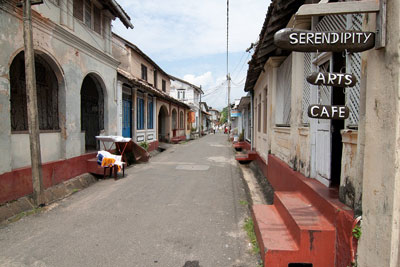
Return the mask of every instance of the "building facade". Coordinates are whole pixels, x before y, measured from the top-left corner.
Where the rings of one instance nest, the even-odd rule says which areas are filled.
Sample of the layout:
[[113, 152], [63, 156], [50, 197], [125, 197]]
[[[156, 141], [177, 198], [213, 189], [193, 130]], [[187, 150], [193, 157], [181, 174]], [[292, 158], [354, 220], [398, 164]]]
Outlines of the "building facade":
[[117, 92], [119, 111], [119, 122], [118, 129], [121, 135], [133, 138], [136, 143], [146, 142], [150, 144], [150, 150], [156, 149], [159, 142], [173, 142], [186, 139], [188, 114], [190, 110], [189, 106], [182, 102], [170, 96], [171, 85], [170, 76], [161, 69], [154, 61], [141, 51], [138, 47], [126, 40], [114, 34], [113, 35], [113, 54], [121, 63], [118, 69], [118, 75]]
[[[133, 28], [129, 17], [115, 1], [46, 1], [46, 4], [32, 6], [33, 40], [36, 74], [41, 147], [41, 154], [43, 165], [43, 186], [48, 187], [86, 172], [86, 157], [99, 148], [95, 136], [100, 134], [117, 135], [117, 124], [113, 117], [117, 112], [117, 104], [115, 96], [118, 61], [111, 55], [111, 21], [117, 17], [129, 28]], [[0, 151], [8, 151], [9, 155], [0, 159], [0, 204], [31, 193], [29, 136], [28, 132], [24, 64], [24, 51], [22, 9], [16, 6], [17, 1], [2, 1], [0, 8], [0, 26], [2, 34], [0, 45], [2, 52], [0, 58], [0, 92], [0, 117]], [[72, 164], [77, 164], [68, 171], [63, 170]]]
[[199, 123], [200, 115], [200, 103], [201, 95], [204, 93], [201, 88], [188, 82], [173, 76], [169, 76], [171, 77], [171, 85], [170, 96], [174, 97], [174, 98], [179, 100], [190, 106], [192, 112], [194, 112], [194, 122], [191, 123], [190, 130], [195, 132], [199, 132], [200, 126], [200, 121]]
[[[379, 28], [377, 21], [381, 12], [377, 3], [373, 12], [365, 11], [366, 1], [357, 2], [358, 11], [351, 2], [337, 4], [342, 15], [329, 14], [331, 2], [309, 5], [301, 1], [286, 1], [284, 7], [280, 1], [272, 1], [260, 35], [260, 39], [250, 63], [245, 88], [252, 95], [253, 107], [253, 148], [257, 153], [256, 161], [275, 190], [275, 203], [270, 207], [253, 207], [253, 215], [261, 230], [263, 215], [273, 216], [271, 209], [284, 207], [289, 211], [284, 217], [282, 225], [299, 246], [299, 252], [293, 252], [291, 257], [280, 256], [275, 258], [269, 252], [261, 256], [267, 261], [310, 262], [317, 266], [348, 266], [352, 264], [356, 241], [352, 235], [353, 227], [361, 217], [362, 236], [358, 241], [357, 266], [399, 266], [399, 186], [395, 179], [398, 175], [398, 98], [396, 94], [399, 84], [398, 75], [400, 68], [398, 57], [399, 49], [398, 43], [399, 19], [397, 15], [400, 5], [397, 1], [386, 1], [385, 29]], [[368, 31], [376, 33], [386, 30], [386, 44], [363, 52], [296, 52], [277, 48], [273, 42], [274, 34], [282, 28], [323, 32]], [[358, 81], [353, 87], [341, 88], [323, 85], [311, 85], [306, 79], [313, 72], [352, 73]], [[308, 107], [313, 104], [347, 106], [349, 110], [349, 117], [344, 120], [331, 120], [308, 118]], [[321, 237], [296, 239], [296, 231], [290, 221], [296, 223], [301, 230], [305, 221], [318, 220], [327, 220], [326, 225], [313, 229], [320, 231]], [[302, 246], [313, 242], [314, 252], [325, 246], [324, 252], [317, 256]], [[334, 230], [335, 238], [323, 234], [327, 226]], [[293, 210], [294, 206], [305, 211], [302, 223], [300, 214]], [[262, 239], [267, 232], [259, 231], [259, 242], [267, 245]], [[324, 255], [328, 247], [332, 251]], [[380, 229], [388, 229], [383, 234]]]

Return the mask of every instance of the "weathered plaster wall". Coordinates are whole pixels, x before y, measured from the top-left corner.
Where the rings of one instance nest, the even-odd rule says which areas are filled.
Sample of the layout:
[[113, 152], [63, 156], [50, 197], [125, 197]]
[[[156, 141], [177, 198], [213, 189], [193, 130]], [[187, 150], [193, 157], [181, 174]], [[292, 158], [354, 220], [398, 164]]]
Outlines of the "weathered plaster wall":
[[[44, 56], [52, 67], [58, 79], [59, 91], [59, 113], [61, 133], [56, 152], [54, 147], [44, 144], [44, 161], [75, 157], [81, 155], [85, 145], [82, 138], [80, 112], [80, 98], [81, 87], [84, 77], [88, 74], [94, 75], [102, 86], [104, 95], [104, 116], [105, 134], [117, 134], [117, 122], [116, 118], [117, 108], [115, 95], [116, 85], [116, 67], [118, 63], [114, 59], [84, 43], [78, 41], [75, 36], [63, 28], [41, 17], [34, 13], [33, 22], [34, 47], [37, 52]], [[11, 151], [11, 155], [15, 149], [22, 149], [11, 140], [10, 109], [10, 95], [9, 68], [15, 55], [23, 49], [23, 36], [21, 14], [0, 9], [0, 45], [2, 49], [0, 57], [0, 151]], [[0, 162], [0, 173], [6, 172], [19, 165], [12, 157], [1, 157]], [[29, 145], [22, 150], [18, 151], [19, 155], [25, 154], [29, 155]], [[28, 134], [23, 134], [13, 139], [19, 138], [26, 139]], [[47, 155], [59, 156], [57, 158], [47, 158]], [[28, 155], [21, 161], [26, 163]]]
[[[362, 267], [371, 266], [381, 266], [394, 267], [400, 265], [399, 255], [400, 195], [400, 174], [399, 170], [400, 162], [400, 76], [400, 49], [399, 45], [400, 41], [400, 2], [396, 0], [387, 0], [387, 44], [385, 48], [377, 50], [371, 50], [362, 54], [363, 65], [362, 74], [366, 81], [366, 110], [365, 129], [358, 129], [365, 132], [365, 141], [362, 208], [363, 212], [362, 229], [362, 234], [359, 245], [358, 266]], [[367, 24], [366, 30], [375, 31], [375, 15], [368, 15], [366, 20]]]
[[[156, 68], [151, 63], [146, 60], [137, 52], [132, 49], [129, 49], [130, 58], [129, 59], [129, 67], [128, 67], [130, 74], [134, 76], [135, 77], [140, 78], [142, 77], [142, 73], [141, 66], [142, 64], [147, 67], [147, 82], [152, 85], [154, 85], [154, 71]], [[157, 87], [161, 92], [162, 90], [162, 80], [166, 80], [166, 92], [169, 96], [171, 82], [168, 76], [167, 76], [159, 71], [158, 70], [157, 79]]]
[[61, 1], [57, 1], [61, 3], [59, 5], [55, 4], [51, 1], [46, 1], [46, 4], [36, 5], [31, 8], [38, 12], [45, 18], [51, 19], [54, 23], [63, 25], [68, 28], [74, 31], [74, 34], [87, 43], [88, 43], [93, 47], [107, 53], [111, 52], [109, 48], [111, 44], [110, 40], [111, 34], [110, 24], [113, 17], [107, 10], [103, 10], [103, 19], [107, 23], [103, 23], [103, 27], [108, 27], [103, 32], [106, 36], [106, 38], [96, 32], [90, 28], [81, 21], [73, 17], [73, 0], [65, 0]]
[[[341, 177], [339, 195], [340, 200], [347, 205], [355, 210], [361, 204], [362, 186], [362, 177], [358, 176], [356, 172], [357, 158], [357, 148], [358, 132], [351, 130], [342, 130], [342, 137], [343, 149], [342, 154]], [[358, 213], [362, 211], [356, 210], [354, 211]]]
[[289, 166], [296, 171], [298, 171], [304, 175], [309, 177], [310, 156], [309, 127], [303, 127], [302, 118], [303, 111], [302, 104], [303, 99], [304, 73], [304, 53], [293, 52], [292, 55], [291, 96], [291, 109], [289, 150], [290, 150]]
[[[12, 169], [28, 166], [31, 164], [31, 159], [29, 151], [27, 151], [27, 147], [29, 149], [30, 145], [29, 140], [29, 135], [25, 134], [11, 134], [12, 150]], [[56, 160], [61, 159], [60, 151], [61, 143], [61, 134], [57, 132], [55, 133], [43, 133], [40, 135], [41, 151], [42, 162], [48, 162]]]

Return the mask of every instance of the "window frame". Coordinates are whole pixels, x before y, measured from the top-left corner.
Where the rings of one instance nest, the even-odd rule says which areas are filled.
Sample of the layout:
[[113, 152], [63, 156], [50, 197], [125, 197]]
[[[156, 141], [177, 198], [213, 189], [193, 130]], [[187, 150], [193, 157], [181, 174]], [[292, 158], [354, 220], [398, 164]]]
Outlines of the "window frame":
[[155, 68], [154, 72], [153, 76], [154, 74], [154, 86], [157, 90], [158, 82], [158, 72]]
[[[93, 1], [89, 0], [73, 0], [73, 17], [80, 21], [87, 27], [93, 31], [101, 36], [104, 36], [105, 25], [104, 24], [105, 20], [101, 8], [97, 7], [97, 6]], [[87, 24], [87, 3], [90, 3], [90, 25]], [[99, 12], [99, 19], [98, 23], [96, 23], [95, 14], [95, 10], [96, 8]], [[81, 17], [77, 14], [75, 13], [80, 11], [77, 8], [76, 4], [80, 4], [81, 10]], [[99, 31], [96, 30], [95, 24], [100, 24], [100, 25], [98, 29]]]
[[148, 72], [147, 74], [148, 71], [147, 66], [143, 64], [141, 64], [141, 79], [147, 81], [148, 81], [148, 74], [147, 76]]
[[268, 115], [267, 117], [267, 112], [268, 106], [267, 108], [268, 100], [268, 89], [267, 86], [264, 90], [264, 98], [263, 103], [264, 101], [263, 106], [264, 110], [263, 115], [264, 115], [263, 126], [263, 133], [266, 134], [267, 132], [267, 121]]
[[154, 129], [154, 103], [152, 99], [153, 98], [148, 98], [147, 107], [147, 129]]
[[137, 121], [136, 126], [137, 130], [143, 130], [145, 129], [144, 114], [144, 98], [140, 97], [137, 97], [137, 109], [136, 107], [137, 113], [136, 119]]
[[184, 122], [184, 112], [181, 110], [179, 113], [179, 119], [180, 129], [184, 129], [185, 128], [184, 125], [185, 127]]
[[162, 91], [165, 92], [166, 92], [166, 80], [164, 79], [162, 79]]

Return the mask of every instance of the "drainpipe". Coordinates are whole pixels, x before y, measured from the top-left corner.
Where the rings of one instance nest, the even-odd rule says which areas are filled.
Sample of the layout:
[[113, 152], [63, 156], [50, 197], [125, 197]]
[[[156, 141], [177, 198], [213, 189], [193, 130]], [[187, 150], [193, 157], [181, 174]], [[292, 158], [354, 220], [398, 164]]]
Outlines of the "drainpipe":
[[254, 94], [252, 89], [250, 92], [250, 100], [251, 98], [250, 104], [251, 120], [251, 125], [250, 129], [251, 133], [251, 151], [253, 151], [253, 146], [254, 132], [253, 128], [254, 130], [254, 114], [253, 109], [254, 103], [253, 105], [254, 98]]

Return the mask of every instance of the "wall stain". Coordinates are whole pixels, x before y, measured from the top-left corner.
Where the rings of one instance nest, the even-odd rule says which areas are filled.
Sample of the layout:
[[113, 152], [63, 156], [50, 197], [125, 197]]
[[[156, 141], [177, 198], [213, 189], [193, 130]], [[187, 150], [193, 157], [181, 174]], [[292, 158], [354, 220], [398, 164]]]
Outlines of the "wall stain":
[[339, 197], [340, 201], [353, 208], [354, 208], [355, 203], [355, 188], [353, 184], [349, 178], [349, 176], [346, 176], [345, 180], [344, 185], [340, 186], [339, 191]]

